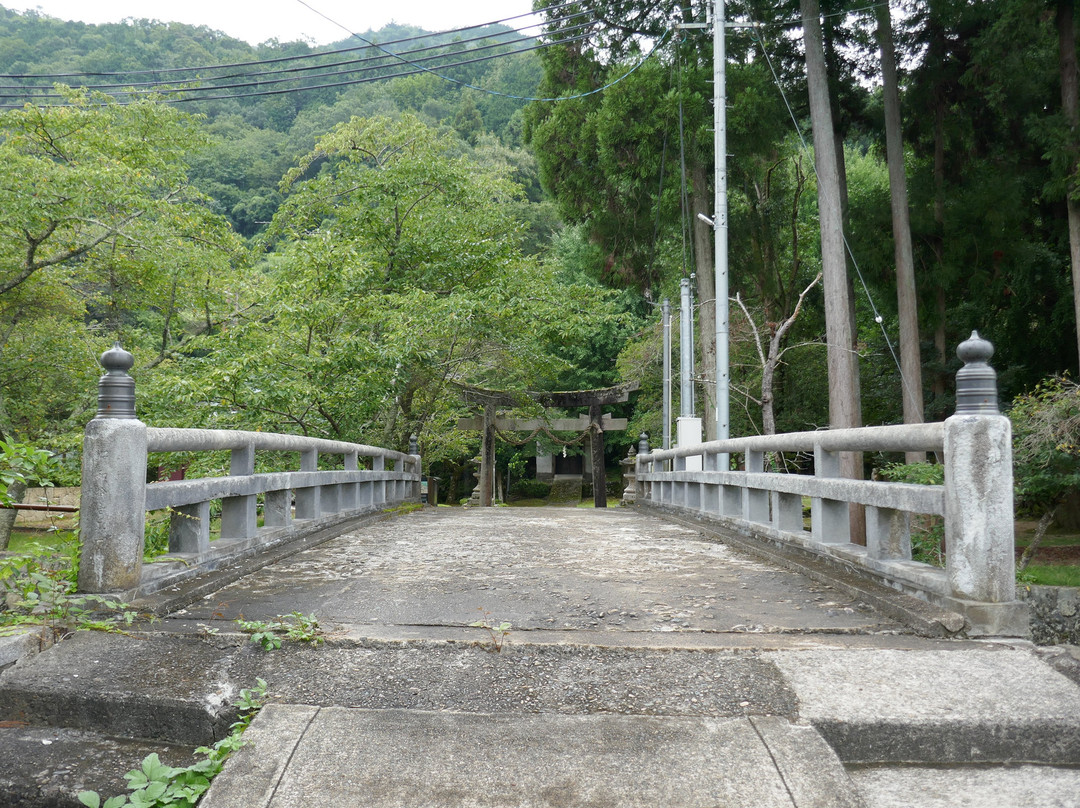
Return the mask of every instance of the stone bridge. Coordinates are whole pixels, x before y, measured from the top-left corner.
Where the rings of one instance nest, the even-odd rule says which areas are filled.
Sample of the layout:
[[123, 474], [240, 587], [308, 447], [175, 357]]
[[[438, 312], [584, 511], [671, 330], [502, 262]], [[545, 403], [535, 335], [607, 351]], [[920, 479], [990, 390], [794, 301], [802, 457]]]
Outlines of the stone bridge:
[[[135, 419], [125, 359], [116, 352], [103, 385], [101, 417], [88, 430], [87, 461], [96, 477], [128, 491], [108, 508], [84, 507], [85, 589], [119, 590], [156, 619], [125, 634], [80, 633], [42, 651], [34, 634], [0, 640], [0, 805], [75, 806], [79, 790], [122, 793], [124, 773], [153, 751], [171, 766], [191, 763], [193, 748], [227, 736], [239, 690], [265, 679], [269, 701], [200, 805], [204, 808], [323, 806], [866, 806], [1080, 806], [1080, 655], [1074, 647], [1039, 648], [1023, 637], [1022, 607], [1001, 587], [1005, 537], [997, 517], [1012, 481], [1001, 415], [977, 408], [936, 426], [747, 439], [656, 453], [643, 445], [634, 461], [633, 508], [418, 508], [419, 456], [382, 449], [281, 436], [149, 429]], [[834, 453], [881, 445], [945, 451], [946, 485], [937, 489], [835, 479]], [[139, 474], [147, 451], [230, 450], [229, 477], [147, 485]], [[907, 513], [942, 515], [957, 567], [936, 572], [910, 560]], [[317, 617], [324, 640], [264, 651], [241, 632], [237, 620], [266, 621], [294, 613]], [[143, 513], [162, 506], [178, 511], [170, 560], [140, 569]], [[792, 449], [815, 452], [815, 476], [768, 472], [767, 455]], [[852, 503], [869, 508], [867, 544], [853, 543], [845, 518]], [[206, 502], [223, 501], [223, 537], [206, 542]], [[266, 454], [300, 459], [300, 470], [264, 471]], [[320, 470], [319, 456], [330, 454], [338, 468]], [[802, 520], [802, 497], [811, 501], [810, 526]]]
[[[262, 678], [268, 684], [268, 703], [201, 805], [205, 808], [324, 806], [867, 806], [1074, 806], [1080, 790], [1080, 661], [1066, 648], [1038, 648], [1021, 639], [967, 639], [924, 636], [925, 602], [894, 590], [787, 569], [755, 557], [704, 526], [682, 524], [628, 508], [425, 508], [407, 513], [372, 514], [144, 596], [138, 605], [161, 616], [127, 635], [82, 632], [0, 673], [0, 805], [72, 805], [79, 789], [122, 793], [122, 774], [153, 750], [172, 766], [190, 763], [192, 748], [227, 735], [238, 691]], [[316, 616], [325, 634], [320, 646], [288, 641], [278, 650], [264, 651], [238, 630], [237, 619], [266, 620], [296, 612]]]

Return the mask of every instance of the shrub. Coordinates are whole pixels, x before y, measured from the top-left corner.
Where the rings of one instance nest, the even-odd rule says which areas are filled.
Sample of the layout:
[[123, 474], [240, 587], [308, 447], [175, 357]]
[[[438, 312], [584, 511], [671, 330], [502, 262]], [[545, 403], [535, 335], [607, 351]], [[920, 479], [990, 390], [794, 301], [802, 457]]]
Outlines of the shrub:
[[11, 505], [15, 498], [8, 495], [8, 489], [20, 483], [23, 487], [36, 484], [47, 488], [53, 485], [51, 478], [58, 467], [51, 452], [32, 447], [28, 445], [0, 440], [0, 505]]
[[1021, 395], [1016, 398], [1009, 413], [1013, 429], [1013, 453], [1015, 490], [1017, 506], [1027, 512], [1041, 513], [1055, 507], [1066, 495], [1080, 486], [1080, 385], [1066, 378], [1052, 377], [1039, 383], [1031, 393]]
[[1023, 571], [1036, 550], [1059, 507], [1069, 494], [1080, 489], [1080, 385], [1064, 377], [1051, 377], [1039, 383], [1032, 392], [1016, 397], [1009, 413], [1013, 430], [1013, 455], [1016, 508], [1031, 513], [1041, 513], [1039, 526], [1020, 562], [1018, 571]]
[[523, 498], [530, 499], [543, 499], [548, 497], [551, 490], [551, 484], [534, 480], [520, 480], [513, 485], [514, 492]]
[[888, 481], [902, 483], [928, 485], [944, 485], [944, 468], [942, 464], [923, 462], [910, 464], [900, 463], [890, 463], [879, 470], [880, 477]]

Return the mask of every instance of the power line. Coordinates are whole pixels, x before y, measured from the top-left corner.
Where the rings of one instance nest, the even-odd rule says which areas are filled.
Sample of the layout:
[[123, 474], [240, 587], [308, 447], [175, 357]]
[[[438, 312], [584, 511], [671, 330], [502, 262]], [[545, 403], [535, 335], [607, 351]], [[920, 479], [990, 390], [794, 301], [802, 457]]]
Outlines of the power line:
[[[311, 59], [369, 49], [373, 44], [355, 36], [366, 44], [352, 47], [260, 60], [176, 68], [160, 68], [126, 71], [25, 74], [0, 74], [0, 79], [55, 79], [89, 77], [155, 75], [250, 67]], [[567, 2], [561, 4], [549, 6], [534, 12], [518, 15], [491, 22], [439, 32], [421, 34], [388, 41], [382, 44], [387, 46], [394, 45], [490, 27], [537, 14], [564, 8], [575, 3]], [[537, 27], [536, 23], [519, 27], [518, 32]]]
[[[194, 94], [286, 82], [294, 79], [270, 79], [242, 84], [196, 88], [161, 87], [157, 94], [167, 93], [173, 96], [161, 99], [165, 103], [185, 103], [201, 101], [241, 99], [336, 88], [424, 73], [429, 73], [447, 82], [488, 94], [526, 102], [550, 102], [583, 98], [603, 92], [631, 76], [660, 49], [671, 33], [664, 32], [651, 49], [623, 74], [614, 80], [591, 91], [565, 96], [548, 97], [520, 96], [484, 88], [439, 72], [446, 69], [481, 62], [500, 57], [578, 41], [588, 38], [589, 34], [547, 42], [483, 57], [429, 67], [421, 63], [436, 58], [454, 58], [470, 51], [462, 51], [417, 59], [406, 58], [410, 51], [404, 55], [387, 49], [388, 45], [479, 29], [534, 15], [557, 10], [576, 4], [569, 2], [548, 6], [530, 13], [513, 16], [494, 22], [405, 38], [382, 44], [373, 42], [355, 33], [302, 0], [296, 0], [308, 9], [341, 28], [370, 48], [381, 51], [384, 56], [370, 57], [357, 61], [393, 59], [412, 69], [392, 74], [354, 80], [274, 90], [261, 90], [257, 92], [199, 96]], [[99, 75], [142, 75], [217, 69], [274, 64], [366, 49], [361, 47], [356, 47], [296, 56], [210, 66], [111, 73], [0, 75], [0, 78], [53, 78]], [[0, 99], [26, 98], [29, 104], [33, 99], [41, 100], [63, 97], [56, 94], [44, 94], [35, 92], [16, 95], [0, 95]], [[575, 12], [566, 16], [551, 18], [544, 22], [522, 26], [517, 32], [579, 17], [585, 12]], [[154, 91], [121, 91], [118, 85], [98, 85], [130, 96], [147, 94]], [[358, 72], [366, 72], [374, 68], [366, 68], [358, 71], [340, 71], [322, 75], [346, 75]], [[584, 23], [559, 32], [590, 28], [590, 23]], [[255, 74], [261, 76], [284, 72], [300, 72], [294, 69]], [[19, 109], [22, 105], [0, 105], [0, 109]], [[414, 50], [418, 52], [440, 47], [436, 45]], [[206, 79], [210, 81], [219, 81], [224, 78], [219, 76]], [[524, 39], [538, 40], [544, 33]], [[322, 66], [341, 66], [350, 62]], [[134, 102], [116, 102], [123, 106]], [[248, 76], [243, 73], [236, 78]]]
[[[890, 0], [882, 0], [878, 2], [852, 9], [848, 9], [840, 11], [821, 14], [822, 19], [846, 16], [871, 11], [884, 6], [890, 6]], [[772, 21], [773, 22], [755, 22], [754, 26], [758, 28], [799, 27], [803, 24], [801, 17], [796, 19]], [[749, 17], [749, 13], [744, 9], [744, 11]]]
[[[259, 72], [248, 72], [228, 73], [216, 76], [204, 76], [195, 80], [217, 81], [239, 78], [259, 77], [326, 70], [330, 68], [365, 64], [369, 62], [385, 62], [391, 58], [385, 54], [354, 59]], [[444, 53], [415, 60], [420, 61], [459, 55], [463, 53], [500, 47], [508, 47], [517, 43], [513, 41], [489, 43], [472, 49], [462, 49], [456, 52], [446, 50], [474, 42], [483, 42], [521, 32], [535, 26], [528, 26], [518, 30], [511, 29], [493, 34], [485, 34], [449, 43], [439, 43], [401, 52], [409, 55], [425, 53], [443, 49]], [[150, 87], [174, 86], [180, 82], [166, 82], [160, 81], [130, 83], [122, 82], [94, 85], [83, 85], [84, 89], [106, 91], [113, 89], [122, 90]], [[54, 85], [0, 85], [0, 90], [15, 90], [51, 92]], [[572, 32], [587, 27], [592, 23], [584, 23], [563, 28], [561, 33]], [[365, 45], [348, 51], [370, 51], [371, 47]], [[176, 70], [213, 70], [217, 67], [202, 68], [184, 68]], [[393, 41], [397, 43], [418, 39], [422, 37], [412, 37]], [[339, 71], [323, 75], [343, 75], [353, 71]], [[538, 39], [537, 35], [521, 38], [525, 40]], [[433, 34], [423, 37], [429, 39], [443, 34]], [[294, 61], [305, 57], [289, 57]], [[346, 51], [340, 50], [327, 53], [338, 53]], [[379, 69], [370, 67], [363, 70]]]
[[[111, 91], [131, 97], [177, 93], [189, 94], [274, 85], [297, 81], [299, 77], [271, 78], [267, 77], [281, 74], [325, 70], [312, 78], [327, 78], [335, 76], [354, 75], [395, 69], [385, 63], [387, 56], [381, 55], [337, 64], [305, 67], [259, 74], [238, 74], [235, 78], [251, 78], [248, 82], [202, 86], [183, 86], [152, 83], [140, 85], [154, 89], [136, 89], [128, 85], [92, 85], [82, 89], [101, 91]], [[412, 60], [413, 64], [451, 59], [496, 48], [508, 48], [488, 58], [516, 55], [550, 45], [563, 44], [583, 39], [586, 35], [523, 47], [511, 46], [529, 42], [537, 42], [535, 38], [527, 38], [513, 42], [492, 43], [469, 49], [446, 51]], [[0, 100], [32, 97], [38, 99], [59, 99], [64, 96], [51, 91], [52, 87], [25, 88], [0, 86], [1, 90], [16, 89], [36, 90], [32, 93], [0, 94]], [[470, 59], [462, 61], [439, 64], [439, 70], [471, 64], [486, 59]], [[413, 74], [418, 71], [408, 71], [381, 75], [359, 81], [378, 80]], [[325, 69], [343, 65], [362, 65], [368, 62], [380, 62], [378, 64], [335, 71]], [[418, 53], [446, 47], [441, 45], [417, 49], [407, 53]], [[216, 82], [225, 80], [234, 76], [207, 77], [205, 81]], [[570, 32], [579, 30], [584, 26], [572, 26], [563, 30]], [[289, 89], [311, 89], [309, 86]]]
[[[345, 87], [409, 76], [425, 72], [434, 72], [429, 68], [418, 66], [414, 69], [400, 70], [392, 74], [335, 82], [246, 93], [229, 93], [214, 95], [195, 95], [195, 93], [213, 92], [226, 88], [220, 87], [211, 87], [186, 89], [178, 88], [160, 91], [173, 93], [177, 97], [165, 97], [161, 99], [163, 103], [175, 104], [219, 100], [230, 100], [271, 96], [310, 91]], [[584, 39], [588, 35], [584, 35], [550, 43], [540, 43], [507, 52], [454, 62], [440, 66], [440, 69], [454, 68], [541, 49], [556, 44], [563, 44]], [[266, 82], [252, 82], [245, 85], [229, 85], [235, 88], [246, 86], [256, 86], [290, 80], [285, 79]], [[20, 109], [21, 105], [0, 105], [0, 109]], [[150, 91], [137, 91], [126, 95], [147, 95]], [[130, 105], [134, 101], [118, 102], [120, 106]], [[38, 97], [58, 98], [63, 96], [51, 95]], [[23, 96], [0, 96], [0, 98], [23, 97]]]
[[[422, 71], [431, 73], [441, 79], [465, 87], [489, 94], [516, 100], [535, 102], [549, 102], [571, 100], [587, 97], [601, 92], [614, 86], [627, 78], [638, 70], [652, 55], [656, 53], [670, 35], [670, 31], [665, 31], [655, 43], [652, 49], [624, 74], [614, 81], [594, 90], [583, 93], [568, 96], [552, 97], [537, 97], [517, 96], [483, 88], [441, 74], [431, 69], [420, 66]], [[342, 24], [314, 8], [304, 0], [295, 0], [332, 24], [338, 26], [359, 40], [367, 43], [404, 62], [409, 63], [407, 59], [386, 50], [377, 44], [368, 41]], [[542, 13], [542, 9], [535, 13]]]

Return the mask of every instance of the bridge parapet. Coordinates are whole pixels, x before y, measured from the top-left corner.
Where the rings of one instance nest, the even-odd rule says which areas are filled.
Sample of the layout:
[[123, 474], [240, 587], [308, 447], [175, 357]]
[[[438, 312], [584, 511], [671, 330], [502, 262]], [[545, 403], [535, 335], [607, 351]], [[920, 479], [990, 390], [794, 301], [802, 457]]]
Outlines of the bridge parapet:
[[[150, 592], [297, 537], [370, 513], [420, 499], [421, 459], [413, 443], [409, 454], [378, 447], [302, 436], [240, 431], [148, 427], [134, 416], [134, 384], [126, 372], [131, 366], [130, 355], [117, 345], [101, 358], [108, 372], [99, 386], [99, 412], [87, 426], [84, 439], [82, 505], [80, 523], [81, 558], [78, 585], [82, 592]], [[147, 458], [149, 452], [205, 452], [230, 451], [229, 476], [146, 483]], [[146, 512], [166, 509], [170, 512], [169, 553], [151, 567], [143, 565]], [[210, 542], [210, 504], [221, 501], [220, 539]], [[319, 470], [319, 457], [328, 455], [340, 457], [341, 468]], [[256, 473], [256, 453], [262, 453], [263, 464], [282, 470]], [[258, 525], [258, 498], [262, 498], [263, 525]], [[287, 470], [289, 464], [295, 465], [299, 454], [299, 469]]]
[[[729, 439], [662, 451], [650, 451], [646, 443], [638, 450], [636, 471], [637, 503], [691, 516], [717, 524], [721, 531], [777, 550], [812, 556], [963, 615], [967, 634], [1027, 636], [1027, 607], [1016, 598], [1011, 433], [1010, 419], [998, 414], [993, 373], [986, 362], [993, 348], [975, 333], [957, 352], [966, 364], [958, 375], [958, 412], [942, 423], [829, 430]], [[935, 452], [944, 454], [944, 486], [841, 479], [839, 452]], [[910, 524], [912, 513], [943, 517], [946, 553], [944, 569], [912, 560]], [[813, 453], [813, 476], [767, 470], [771, 458], [786, 453]], [[852, 505], [866, 506], [865, 545], [851, 541], [849, 511]], [[743, 470], [730, 470], [730, 455], [743, 455]], [[811, 501], [809, 529], [803, 522], [803, 497]]]

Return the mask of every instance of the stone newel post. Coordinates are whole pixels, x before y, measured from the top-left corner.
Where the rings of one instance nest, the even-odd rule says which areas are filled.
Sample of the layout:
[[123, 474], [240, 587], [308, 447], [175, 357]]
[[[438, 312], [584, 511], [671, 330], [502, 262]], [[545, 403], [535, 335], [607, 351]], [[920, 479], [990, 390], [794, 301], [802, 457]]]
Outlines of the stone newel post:
[[631, 446], [627, 457], [620, 462], [624, 467], [624, 475], [626, 482], [622, 495], [621, 505], [632, 505], [636, 502], [637, 494], [636, 476], [637, 456], [637, 447]]
[[643, 456], [649, 455], [651, 451], [649, 444], [649, 435], [643, 431], [639, 437], [638, 449], [635, 458], [635, 501], [644, 501], [650, 498], [651, 492], [651, 483], [648, 488], [642, 477], [642, 473], [651, 469], [646, 467], [642, 460]]
[[418, 475], [418, 480], [408, 486], [408, 495], [417, 502], [420, 502], [422, 497], [422, 460], [419, 449], [418, 436], [414, 433], [410, 435], [408, 453], [410, 457], [409, 466], [408, 470]]
[[990, 624], [1003, 623], [995, 633], [1011, 633], [1008, 621], [1017, 619], [1017, 609], [1000, 607], [1000, 618], [993, 618], [994, 604], [1015, 604], [1014, 516], [1011, 441], [1011, 422], [998, 411], [995, 371], [988, 364], [994, 346], [974, 333], [957, 348], [957, 355], [966, 364], [957, 374], [957, 410], [944, 424], [945, 485], [946, 569], [953, 598], [985, 603]]
[[134, 381], [128, 373], [134, 362], [132, 355], [117, 343], [100, 358], [107, 372], [99, 382], [99, 406], [97, 414], [86, 426], [83, 448], [80, 526], [81, 554], [78, 591], [91, 593], [120, 592], [136, 588], [140, 581], [144, 546], [147, 443], [146, 426], [136, 418]]

